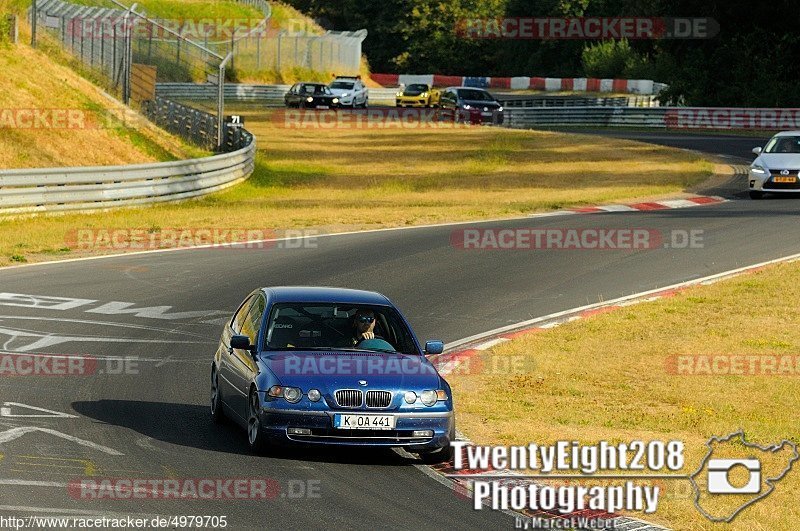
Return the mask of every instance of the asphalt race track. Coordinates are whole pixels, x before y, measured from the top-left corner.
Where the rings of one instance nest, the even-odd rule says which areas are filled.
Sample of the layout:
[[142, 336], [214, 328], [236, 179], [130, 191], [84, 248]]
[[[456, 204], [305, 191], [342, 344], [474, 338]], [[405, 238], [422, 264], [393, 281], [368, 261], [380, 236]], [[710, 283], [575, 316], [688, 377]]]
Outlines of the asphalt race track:
[[[493, 528], [511, 528], [514, 519], [504, 514], [473, 510], [468, 501], [413, 466], [417, 460], [391, 451], [278, 452], [268, 457], [249, 456], [243, 429], [211, 425], [208, 412], [210, 362], [223, 321], [250, 290], [261, 285], [327, 285], [378, 290], [393, 299], [408, 316], [422, 340], [434, 338], [452, 341], [523, 320], [800, 252], [800, 232], [797, 228], [800, 201], [791, 199], [735, 200], [719, 205], [662, 211], [561, 216], [365, 233], [318, 238], [316, 248], [252, 250], [212, 249], [146, 254], [0, 270], [0, 291], [34, 297], [0, 295], [0, 347], [4, 352], [87, 355], [100, 358], [89, 374], [57, 377], [10, 377], [0, 380], [0, 515], [226, 515], [231, 528]], [[582, 251], [467, 251], [451, 246], [451, 232], [469, 228], [645, 228], [671, 234], [702, 230], [702, 248]], [[75, 499], [68, 487], [71, 480], [86, 478], [270, 478], [275, 481], [272, 499], [203, 501]], [[636, 138], [742, 157], [762, 141], [751, 138], [705, 140], [695, 135], [672, 137], [635, 133]]]

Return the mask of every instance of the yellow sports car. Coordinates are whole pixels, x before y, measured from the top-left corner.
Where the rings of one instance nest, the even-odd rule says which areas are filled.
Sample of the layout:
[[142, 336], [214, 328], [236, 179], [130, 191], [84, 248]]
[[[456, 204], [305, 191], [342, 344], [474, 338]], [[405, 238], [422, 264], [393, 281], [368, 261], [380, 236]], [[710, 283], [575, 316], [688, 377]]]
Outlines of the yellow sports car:
[[396, 107], [438, 107], [441, 93], [439, 90], [433, 88], [426, 84], [411, 84], [397, 92], [396, 97]]

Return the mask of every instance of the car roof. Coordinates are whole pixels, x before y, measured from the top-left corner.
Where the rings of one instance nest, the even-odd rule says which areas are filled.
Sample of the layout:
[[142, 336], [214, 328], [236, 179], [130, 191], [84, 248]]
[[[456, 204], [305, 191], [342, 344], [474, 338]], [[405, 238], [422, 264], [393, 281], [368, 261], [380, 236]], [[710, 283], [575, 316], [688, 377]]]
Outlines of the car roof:
[[287, 286], [261, 288], [263, 292], [268, 295], [273, 302], [284, 303], [303, 302], [328, 302], [344, 304], [391, 305], [390, 301], [383, 295], [376, 292], [343, 288], [329, 287]]
[[796, 136], [800, 135], [800, 130], [794, 130], [792, 131], [783, 131], [779, 132], [774, 136]]
[[302, 85], [319, 86], [328, 86], [323, 83], [315, 82], [299, 82], [298, 85]]

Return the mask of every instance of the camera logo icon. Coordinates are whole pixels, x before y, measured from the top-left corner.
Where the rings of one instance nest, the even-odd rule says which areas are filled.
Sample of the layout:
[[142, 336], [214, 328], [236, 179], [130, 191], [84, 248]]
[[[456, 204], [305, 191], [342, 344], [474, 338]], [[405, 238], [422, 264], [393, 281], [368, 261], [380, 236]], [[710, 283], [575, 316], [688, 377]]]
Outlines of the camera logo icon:
[[[761, 491], [761, 462], [757, 459], [709, 459], [707, 466], [708, 471], [707, 478], [707, 489], [710, 494], [759, 494]], [[749, 472], [749, 477], [747, 483], [740, 487], [735, 486], [730, 479], [731, 472], [738, 467], [745, 467]]]

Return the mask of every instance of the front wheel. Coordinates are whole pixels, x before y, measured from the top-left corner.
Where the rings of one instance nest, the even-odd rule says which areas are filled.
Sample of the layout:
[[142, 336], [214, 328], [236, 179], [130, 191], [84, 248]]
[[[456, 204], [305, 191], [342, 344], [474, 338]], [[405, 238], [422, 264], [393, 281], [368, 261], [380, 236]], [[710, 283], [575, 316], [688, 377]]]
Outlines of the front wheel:
[[259, 454], [263, 453], [266, 448], [265, 438], [262, 429], [260, 417], [260, 403], [258, 393], [253, 389], [250, 394], [248, 402], [248, 443], [250, 448], [254, 453]]
[[218, 424], [223, 422], [225, 417], [221, 400], [218, 375], [216, 369], [212, 370], [211, 387], [211, 417], [213, 422]]
[[755, 200], [764, 198], [763, 197], [763, 192], [759, 191], [750, 191], [749, 193], [749, 197]]

